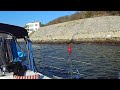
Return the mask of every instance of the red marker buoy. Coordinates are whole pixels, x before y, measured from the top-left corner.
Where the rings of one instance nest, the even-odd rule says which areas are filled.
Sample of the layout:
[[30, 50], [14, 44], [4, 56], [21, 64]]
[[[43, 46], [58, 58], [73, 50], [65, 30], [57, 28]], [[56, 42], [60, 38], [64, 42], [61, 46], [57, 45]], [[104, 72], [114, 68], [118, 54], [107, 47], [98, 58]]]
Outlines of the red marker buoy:
[[70, 43], [68, 46], [68, 53], [70, 54], [72, 52], [72, 48]]

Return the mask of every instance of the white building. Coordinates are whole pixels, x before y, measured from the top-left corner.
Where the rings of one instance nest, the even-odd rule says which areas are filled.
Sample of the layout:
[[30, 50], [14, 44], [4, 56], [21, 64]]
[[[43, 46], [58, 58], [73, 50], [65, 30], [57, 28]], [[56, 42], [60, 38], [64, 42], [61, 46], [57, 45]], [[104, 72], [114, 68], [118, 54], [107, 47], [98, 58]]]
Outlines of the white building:
[[32, 23], [27, 23], [26, 26], [27, 31], [28, 29], [28, 33], [30, 33], [39, 29], [40, 27], [40, 22], [30, 22]]

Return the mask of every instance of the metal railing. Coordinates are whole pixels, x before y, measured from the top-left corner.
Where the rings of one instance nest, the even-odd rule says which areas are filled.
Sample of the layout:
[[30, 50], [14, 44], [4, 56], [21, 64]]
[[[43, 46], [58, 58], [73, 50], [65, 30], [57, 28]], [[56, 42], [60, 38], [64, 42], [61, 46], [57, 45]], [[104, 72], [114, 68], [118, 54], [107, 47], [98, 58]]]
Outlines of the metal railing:
[[[66, 60], [65, 58], [52, 56], [48, 55], [50, 56], [44, 56], [43, 58], [47, 58], [45, 57], [50, 58], [50, 61], [54, 59], [57, 59], [57, 63], [64, 62], [64, 61], [67, 62], [69, 63], [67, 63], [70, 68], [68, 69], [63, 68], [55, 66], [56, 65], [50, 65], [44, 62], [43, 64], [44, 59], [41, 61], [40, 60], [40, 64], [39, 62], [40, 66], [48, 67], [54, 69], [62, 71], [60, 72], [65, 71], [69, 73], [67, 74], [71, 74], [70, 75], [71, 80], [73, 78], [73, 74], [76, 75], [74, 74], [81, 76], [79, 77], [83, 77], [85, 75], [81, 73], [80, 72], [77, 68], [74, 68], [74, 71], [73, 69], [74, 65], [71, 64], [74, 62], [79, 63], [87, 65], [91, 65], [91, 63], [82, 61], [72, 60], [71, 61], [70, 57]], [[40, 58], [37, 57], [33, 57], [38, 59]], [[54, 74], [53, 76], [55, 76]]]

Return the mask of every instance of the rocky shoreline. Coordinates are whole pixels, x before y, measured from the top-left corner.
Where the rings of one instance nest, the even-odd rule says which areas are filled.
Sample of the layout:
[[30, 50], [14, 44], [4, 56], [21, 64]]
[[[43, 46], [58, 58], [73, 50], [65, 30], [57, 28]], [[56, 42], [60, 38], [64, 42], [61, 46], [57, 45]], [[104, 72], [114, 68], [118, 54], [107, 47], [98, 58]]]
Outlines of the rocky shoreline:
[[37, 31], [33, 33], [30, 37], [31, 41], [34, 43], [52, 43], [56, 44], [67, 43], [87, 43], [85, 42], [94, 43], [120, 43], [120, 16], [104, 16], [100, 17], [91, 18], [76, 20], [62, 23], [46, 26], [45, 27], [41, 27], [40, 30]]
[[105, 43], [107, 43], [120, 44], [120, 38], [118, 39], [119, 38], [115, 39], [117, 38], [110, 39], [100, 38], [96, 38], [92, 39], [88, 39], [74, 40], [47, 40], [49, 41], [45, 40], [47, 41], [43, 40], [45, 41], [40, 41], [38, 40], [32, 41], [33, 43], [38, 44], [66, 44], [71, 43], [75, 44], [86, 43], [102, 43], [100, 44]]

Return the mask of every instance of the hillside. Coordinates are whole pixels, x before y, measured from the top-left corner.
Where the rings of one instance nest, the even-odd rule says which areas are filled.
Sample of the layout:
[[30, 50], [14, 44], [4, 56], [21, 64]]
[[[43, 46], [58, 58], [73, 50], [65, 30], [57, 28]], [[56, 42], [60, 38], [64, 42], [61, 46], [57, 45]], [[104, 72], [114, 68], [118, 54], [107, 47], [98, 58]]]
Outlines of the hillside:
[[52, 42], [68, 42], [72, 40], [73, 41], [79, 42], [90, 41], [120, 41], [120, 16], [101, 16], [103, 17], [98, 17], [82, 19], [72, 21], [56, 24], [43, 27], [39, 28], [41, 29], [37, 31], [32, 34], [30, 38], [33, 42], [41, 43], [42, 41], [42, 43], [47, 42], [45, 43]]
[[54, 20], [50, 21], [47, 25], [50, 25], [59, 23], [66, 22], [74, 20], [83, 19], [93, 17], [106, 16], [108, 16], [113, 15], [111, 16], [116, 15], [118, 15], [116, 16], [120, 15], [120, 11], [79, 11], [71, 15], [60, 17]]

